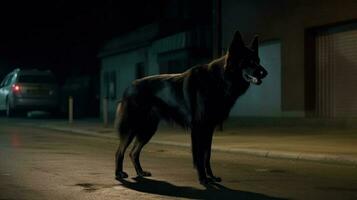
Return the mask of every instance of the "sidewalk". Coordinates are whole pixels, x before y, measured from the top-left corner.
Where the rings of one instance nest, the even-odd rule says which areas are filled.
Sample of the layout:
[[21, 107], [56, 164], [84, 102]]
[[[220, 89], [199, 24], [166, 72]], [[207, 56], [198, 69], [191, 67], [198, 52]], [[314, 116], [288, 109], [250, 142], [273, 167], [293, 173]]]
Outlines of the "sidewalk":
[[[274, 158], [278, 158], [324, 162], [340, 164], [357, 165], [357, 127], [340, 125], [327, 126], [314, 122], [298, 122], [293, 124], [285, 123], [282, 124], [272, 123], [257, 126], [247, 123], [241, 124], [236, 120], [230, 120], [225, 124], [224, 131], [216, 131], [213, 141], [213, 151], [217, 151], [239, 153]], [[88, 119], [84, 120], [76, 120], [71, 126], [65, 120], [47, 121], [49, 122], [26, 124], [28, 125], [80, 134], [102, 137], [118, 139], [117, 134], [112, 125], [106, 128], [103, 125], [98, 119]], [[185, 147], [190, 147], [190, 135], [186, 131], [179, 128], [175, 128], [165, 125], [161, 125], [158, 131], [151, 140], [152, 143]]]

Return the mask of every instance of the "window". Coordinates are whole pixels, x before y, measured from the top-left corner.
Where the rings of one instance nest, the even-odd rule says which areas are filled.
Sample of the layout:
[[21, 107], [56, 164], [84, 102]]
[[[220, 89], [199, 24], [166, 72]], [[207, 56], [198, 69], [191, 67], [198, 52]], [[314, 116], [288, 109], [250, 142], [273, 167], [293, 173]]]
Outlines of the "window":
[[6, 82], [8, 78], [8, 76], [6, 76], [3, 80], [0, 85], [0, 87], [4, 87]]
[[51, 84], [55, 83], [55, 80], [53, 76], [43, 75], [20, 75], [18, 81], [18, 82], [23, 83], [47, 83]]
[[9, 74], [11, 75], [8, 75], [5, 81], [4, 86], [9, 86], [11, 84], [13, 76], [13, 74]]

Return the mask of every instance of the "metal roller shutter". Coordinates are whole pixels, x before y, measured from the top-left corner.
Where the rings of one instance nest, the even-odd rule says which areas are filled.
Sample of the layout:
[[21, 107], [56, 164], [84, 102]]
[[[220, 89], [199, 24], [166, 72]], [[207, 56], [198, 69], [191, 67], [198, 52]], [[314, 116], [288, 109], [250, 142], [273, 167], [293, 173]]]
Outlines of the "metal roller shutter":
[[318, 35], [316, 38], [316, 115], [319, 117], [325, 117], [329, 118], [342, 117], [353, 118], [357, 117], [357, 29], [352, 30], [336, 31], [327, 31]]

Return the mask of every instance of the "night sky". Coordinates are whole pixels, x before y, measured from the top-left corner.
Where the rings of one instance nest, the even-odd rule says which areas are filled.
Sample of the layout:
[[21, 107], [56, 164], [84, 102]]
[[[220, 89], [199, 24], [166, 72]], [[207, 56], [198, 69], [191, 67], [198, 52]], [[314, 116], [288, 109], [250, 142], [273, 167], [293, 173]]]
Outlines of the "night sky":
[[101, 45], [107, 40], [115, 36], [156, 20], [160, 17], [164, 0], [133, 0], [129, 1], [111, 0], [91, 1], [49, 0], [47, 1], [9, 1], [0, 3], [0, 63], [1, 67], [0, 78], [8, 71], [18, 66], [24, 68], [34, 67], [51, 69], [62, 80], [71, 75], [82, 74], [96, 74], [99, 70], [99, 61], [96, 56]]

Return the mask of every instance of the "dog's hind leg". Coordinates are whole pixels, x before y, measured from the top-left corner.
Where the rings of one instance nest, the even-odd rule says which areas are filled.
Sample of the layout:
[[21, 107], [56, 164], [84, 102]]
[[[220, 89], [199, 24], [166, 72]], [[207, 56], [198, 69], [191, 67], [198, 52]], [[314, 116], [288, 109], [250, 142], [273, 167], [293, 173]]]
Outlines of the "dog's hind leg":
[[130, 156], [138, 176], [142, 176], [143, 177], [147, 176], [151, 176], [151, 173], [142, 169], [140, 162], [140, 154], [142, 149], [149, 141], [155, 133], [156, 132], [159, 121], [160, 120], [156, 119], [151, 118], [148, 123], [139, 130], [136, 135], [136, 139], [134, 143], [134, 145], [130, 153]]
[[126, 134], [121, 134], [120, 139], [120, 144], [117, 150], [116, 155], [116, 168], [115, 175], [117, 180], [118, 180], [129, 177], [127, 173], [123, 171], [123, 165], [124, 155], [127, 148], [132, 141], [135, 135], [133, 133], [129, 132]]
[[145, 144], [144, 142], [140, 141], [137, 139], [134, 143], [134, 145], [130, 153], [130, 157], [134, 166], [138, 176], [144, 177], [147, 176], [151, 176], [151, 173], [147, 171], [144, 171], [141, 166], [139, 158], [140, 156], [141, 151]]
[[128, 174], [123, 171], [123, 165], [124, 155], [127, 148], [132, 141], [134, 137], [133, 133], [129, 125], [128, 115], [127, 110], [127, 101], [122, 101], [122, 102], [118, 104], [116, 112], [115, 124], [114, 124], [119, 134], [120, 142], [119, 146], [116, 152], [115, 157], [116, 170], [115, 171], [115, 178], [120, 181], [120, 179], [127, 178]]

